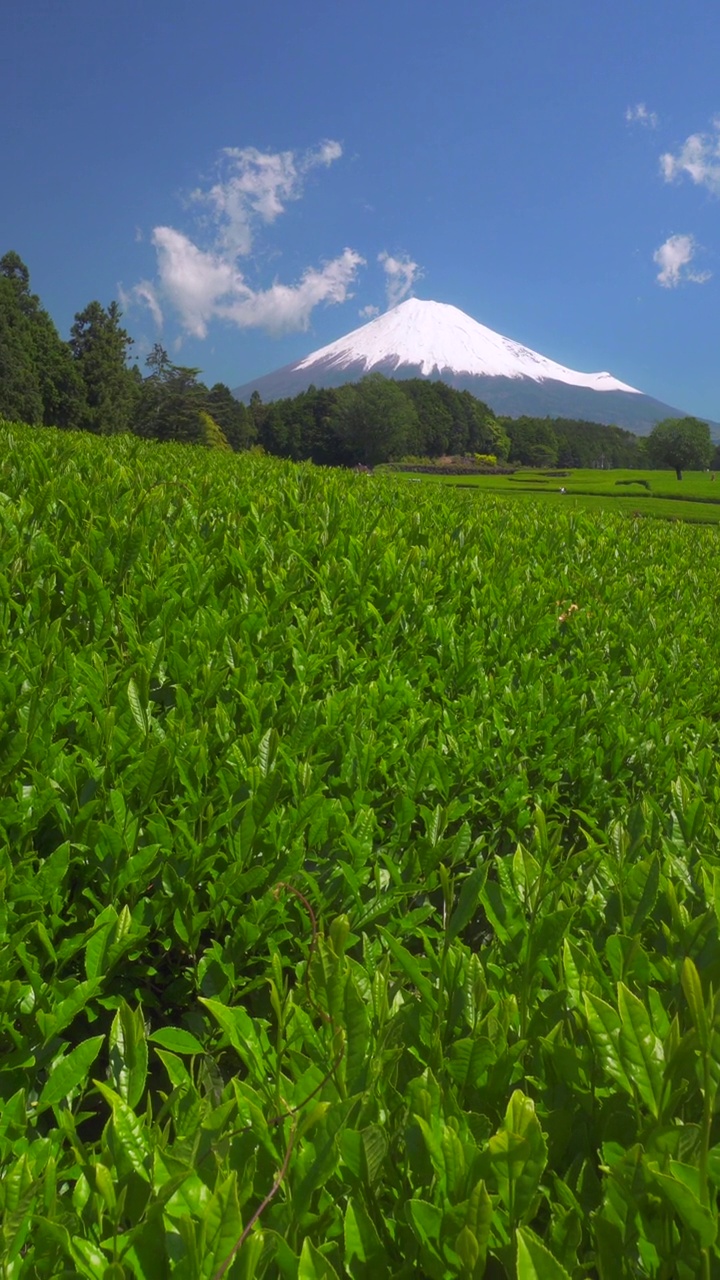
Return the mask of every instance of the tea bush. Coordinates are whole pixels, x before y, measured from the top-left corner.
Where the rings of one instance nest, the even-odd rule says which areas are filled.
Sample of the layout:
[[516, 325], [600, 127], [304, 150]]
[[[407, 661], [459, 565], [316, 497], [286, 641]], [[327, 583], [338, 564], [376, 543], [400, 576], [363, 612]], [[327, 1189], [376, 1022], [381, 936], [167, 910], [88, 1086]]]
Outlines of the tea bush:
[[0, 610], [2, 617], [0, 760], [0, 1183], [1, 1277], [202, 1278], [463, 1277], [708, 1277], [718, 1275], [720, 901], [716, 530], [525, 506], [377, 477], [117, 437], [111, 441], [5, 425], [0, 433]]

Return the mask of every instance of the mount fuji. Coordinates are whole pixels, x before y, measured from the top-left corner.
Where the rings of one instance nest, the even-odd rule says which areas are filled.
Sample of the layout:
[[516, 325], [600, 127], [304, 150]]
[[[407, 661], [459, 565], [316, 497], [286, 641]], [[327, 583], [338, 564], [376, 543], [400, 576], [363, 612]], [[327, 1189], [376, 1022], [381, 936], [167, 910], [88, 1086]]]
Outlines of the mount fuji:
[[235, 389], [233, 395], [247, 403], [256, 389], [265, 402], [294, 396], [311, 387], [336, 387], [376, 372], [395, 379], [422, 378], [441, 379], [456, 389], [467, 390], [501, 414], [564, 417], [617, 425], [646, 435], [659, 419], [682, 416], [684, 412], [658, 401], [607, 373], [583, 373], [566, 367], [482, 325], [453, 305], [410, 298], [368, 323], [298, 361]]

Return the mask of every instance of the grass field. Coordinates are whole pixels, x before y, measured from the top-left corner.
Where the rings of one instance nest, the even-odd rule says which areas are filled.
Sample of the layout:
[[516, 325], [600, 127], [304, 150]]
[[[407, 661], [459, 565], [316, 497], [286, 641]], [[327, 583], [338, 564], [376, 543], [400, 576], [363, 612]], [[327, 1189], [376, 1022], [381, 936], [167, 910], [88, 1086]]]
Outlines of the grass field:
[[561, 495], [539, 502], [475, 500], [469, 491], [121, 437], [109, 439], [4, 425], [0, 437], [0, 1280], [696, 1280], [720, 1275], [718, 1195], [720, 1188], [720, 691], [718, 530], [583, 510]]
[[532, 499], [545, 503], [558, 503], [586, 510], [614, 510], [631, 517], [646, 516], [711, 524], [720, 522], [720, 482], [711, 480], [711, 473], [686, 472], [682, 481], [678, 481], [674, 472], [582, 469], [568, 469], [565, 475], [550, 475], [545, 471], [524, 469], [511, 476], [503, 475], [454, 476], [401, 473], [409, 480], [440, 484], [518, 500]]

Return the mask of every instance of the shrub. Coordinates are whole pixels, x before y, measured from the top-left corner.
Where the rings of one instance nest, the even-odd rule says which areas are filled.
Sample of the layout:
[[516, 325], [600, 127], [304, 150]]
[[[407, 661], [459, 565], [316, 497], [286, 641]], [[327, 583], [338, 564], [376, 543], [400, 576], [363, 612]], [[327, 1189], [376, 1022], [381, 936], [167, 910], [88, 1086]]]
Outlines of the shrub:
[[648, 491], [650, 491], [650, 483], [647, 479], [641, 478], [635, 478], [631, 479], [619, 479], [614, 482], [618, 486], [639, 485], [643, 487]]

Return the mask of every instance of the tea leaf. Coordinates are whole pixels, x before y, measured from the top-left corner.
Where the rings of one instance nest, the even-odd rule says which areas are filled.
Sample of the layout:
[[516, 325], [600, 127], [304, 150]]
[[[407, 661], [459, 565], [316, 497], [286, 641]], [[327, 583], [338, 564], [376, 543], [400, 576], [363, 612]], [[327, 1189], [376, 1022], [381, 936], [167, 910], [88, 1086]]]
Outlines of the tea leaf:
[[619, 1038], [619, 1051], [627, 1073], [654, 1117], [658, 1116], [662, 1091], [664, 1059], [662, 1043], [653, 1030], [649, 1017], [642, 1003], [623, 983], [618, 983], [618, 1000], [621, 1023]]
[[142, 702], [138, 688], [135, 681], [132, 677], [128, 683], [128, 700], [133, 717], [137, 725], [146, 738], [149, 733], [149, 720], [146, 708]]
[[374, 1225], [360, 1202], [352, 1197], [348, 1202], [344, 1219], [345, 1267], [354, 1280], [369, 1280], [371, 1273], [380, 1277], [387, 1275], [384, 1250]]
[[[702, 1205], [696, 1193], [688, 1184], [688, 1180], [684, 1167], [676, 1161], [670, 1161], [670, 1173], [661, 1171], [657, 1165], [648, 1161], [648, 1167], [658, 1188], [664, 1197], [672, 1206], [686, 1227], [697, 1235], [701, 1248], [708, 1248], [715, 1243], [718, 1229], [716, 1215]], [[694, 1176], [698, 1172], [691, 1167], [687, 1172]], [[682, 1172], [685, 1176], [678, 1176]]]
[[417, 961], [403, 945], [399, 943], [384, 929], [380, 927], [379, 931], [393, 956], [401, 968], [417, 989], [423, 1000], [427, 1002], [430, 1007], [434, 1007], [436, 999], [432, 984], [424, 974]]
[[145, 1181], [150, 1181], [147, 1166], [151, 1150], [150, 1142], [144, 1125], [132, 1109], [119, 1094], [103, 1083], [96, 1080], [94, 1084], [112, 1108], [112, 1124], [121, 1152], [125, 1157], [130, 1167]]
[[528, 1227], [519, 1227], [517, 1234], [517, 1280], [570, 1280], [569, 1274], [554, 1257], [538, 1237]]
[[144, 1092], [147, 1074], [148, 1054], [144, 1023], [140, 1009], [133, 1013], [123, 999], [111, 1026], [109, 1042], [110, 1069], [117, 1092], [132, 1108], [136, 1107]]
[[613, 1008], [594, 994], [586, 992], [583, 998], [588, 1027], [602, 1062], [609, 1075], [629, 1094], [633, 1096], [633, 1086], [626, 1072], [619, 1048], [621, 1020]]
[[303, 1243], [298, 1270], [298, 1280], [339, 1280], [338, 1274], [332, 1265], [314, 1246], [307, 1236]]
[[531, 1209], [547, 1162], [547, 1145], [536, 1115], [533, 1102], [519, 1090], [515, 1090], [510, 1099], [502, 1128], [489, 1141], [488, 1148], [500, 1195], [508, 1209], [512, 1225], [521, 1222]]
[[683, 962], [681, 978], [683, 988], [690, 1010], [693, 1023], [697, 1032], [701, 1048], [705, 1051], [710, 1047], [710, 1031], [700, 979], [696, 966], [690, 957], [686, 957]]
[[38, 1099], [37, 1108], [38, 1113], [64, 1100], [80, 1085], [87, 1082], [87, 1076], [90, 1067], [97, 1057], [103, 1044], [105, 1037], [101, 1035], [83, 1041], [55, 1063]]
[[414, 1232], [421, 1244], [435, 1244], [439, 1243], [442, 1224], [442, 1210], [430, 1203], [417, 1198], [412, 1198], [407, 1203], [405, 1207], [406, 1216]]
[[189, 1032], [181, 1028], [166, 1026], [155, 1031], [148, 1036], [149, 1041], [175, 1053], [186, 1054], [195, 1054], [203, 1052], [203, 1048], [199, 1041]]
[[450, 918], [446, 934], [448, 944], [455, 940], [474, 916], [483, 889], [488, 876], [488, 866], [484, 863], [473, 870], [464, 881], [457, 904]]

